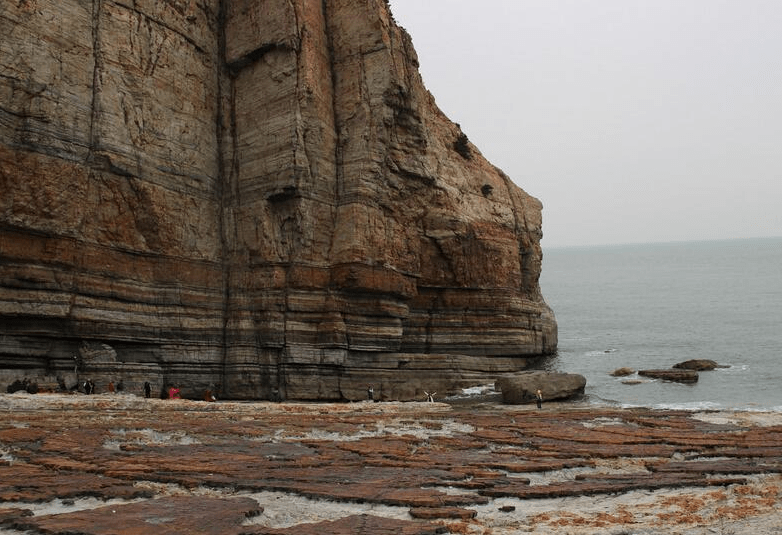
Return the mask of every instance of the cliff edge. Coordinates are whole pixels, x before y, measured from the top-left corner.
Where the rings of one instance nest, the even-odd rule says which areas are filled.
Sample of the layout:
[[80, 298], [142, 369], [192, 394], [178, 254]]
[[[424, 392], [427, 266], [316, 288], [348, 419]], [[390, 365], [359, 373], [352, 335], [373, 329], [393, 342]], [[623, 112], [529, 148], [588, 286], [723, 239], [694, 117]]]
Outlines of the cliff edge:
[[458, 126], [443, 115], [422, 83], [410, 37], [394, 21], [385, 0], [135, 0], [22, 0], [4, 3], [0, 15], [0, 211], [0, 385], [27, 376], [70, 386], [84, 379], [119, 382], [138, 393], [146, 380], [158, 388], [177, 383], [189, 398], [208, 388], [232, 399], [265, 398], [339, 400], [365, 399], [370, 384], [377, 399], [421, 399], [424, 390], [445, 393], [527, 367], [536, 358], [556, 351], [556, 322], [537, 285], [541, 267], [541, 205], [482, 157]]

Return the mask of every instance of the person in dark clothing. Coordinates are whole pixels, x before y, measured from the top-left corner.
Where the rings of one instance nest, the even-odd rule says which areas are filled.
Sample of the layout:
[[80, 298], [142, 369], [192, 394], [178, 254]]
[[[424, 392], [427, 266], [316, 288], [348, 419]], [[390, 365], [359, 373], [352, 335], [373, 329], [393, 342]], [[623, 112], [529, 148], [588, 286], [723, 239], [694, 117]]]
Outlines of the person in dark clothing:
[[150, 398], [151, 396], [151, 386], [149, 382], [145, 382], [144, 385], [145, 398]]

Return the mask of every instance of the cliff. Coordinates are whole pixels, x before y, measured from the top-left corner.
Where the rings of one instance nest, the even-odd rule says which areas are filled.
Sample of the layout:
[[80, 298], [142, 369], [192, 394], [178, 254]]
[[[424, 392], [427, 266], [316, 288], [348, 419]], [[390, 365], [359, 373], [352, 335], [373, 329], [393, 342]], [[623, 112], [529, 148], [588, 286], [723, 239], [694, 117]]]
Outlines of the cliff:
[[528, 366], [532, 359], [556, 350], [556, 321], [539, 292], [541, 205], [481, 156], [457, 126], [443, 115], [421, 82], [415, 49], [382, 0], [115, 0], [22, 0], [4, 3], [0, 15], [0, 241], [0, 385], [23, 377], [56, 378], [67, 385], [86, 378], [119, 382], [140, 393], [142, 383], [182, 385], [184, 395], [195, 396], [210, 386], [226, 398], [363, 399], [371, 383], [377, 398], [409, 399], [434, 390], [443, 393]]

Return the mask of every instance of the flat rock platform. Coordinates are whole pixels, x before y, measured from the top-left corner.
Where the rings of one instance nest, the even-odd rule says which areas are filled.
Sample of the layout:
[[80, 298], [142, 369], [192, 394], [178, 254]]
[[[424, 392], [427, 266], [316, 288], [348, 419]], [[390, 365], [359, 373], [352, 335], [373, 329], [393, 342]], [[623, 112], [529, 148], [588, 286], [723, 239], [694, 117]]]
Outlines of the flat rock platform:
[[639, 534], [782, 533], [782, 413], [699, 412], [601, 407], [564, 403], [535, 406], [505, 406], [494, 403], [350, 403], [340, 404], [199, 402], [183, 400], [150, 400], [127, 395], [0, 394], [0, 534], [166, 535], [425, 534]]

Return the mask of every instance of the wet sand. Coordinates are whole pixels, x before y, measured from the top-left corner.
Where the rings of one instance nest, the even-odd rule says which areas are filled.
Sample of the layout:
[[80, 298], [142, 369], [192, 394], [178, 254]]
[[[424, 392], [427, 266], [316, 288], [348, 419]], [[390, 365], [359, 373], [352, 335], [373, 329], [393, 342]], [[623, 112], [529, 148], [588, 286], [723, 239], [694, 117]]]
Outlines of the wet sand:
[[17, 534], [271, 534], [386, 533], [418, 535], [439, 533], [500, 535], [518, 533], [561, 534], [749, 534], [782, 533], [782, 413], [731, 412], [698, 412], [600, 407], [566, 403], [523, 406], [484, 404], [406, 403], [286, 404], [148, 400], [128, 395], [0, 394], [0, 533]]

